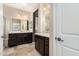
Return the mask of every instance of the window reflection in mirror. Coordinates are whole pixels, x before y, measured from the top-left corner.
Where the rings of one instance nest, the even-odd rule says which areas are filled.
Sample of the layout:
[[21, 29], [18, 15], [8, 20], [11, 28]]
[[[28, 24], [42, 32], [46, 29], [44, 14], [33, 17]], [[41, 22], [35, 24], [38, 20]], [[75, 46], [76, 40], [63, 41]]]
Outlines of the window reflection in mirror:
[[27, 30], [27, 20], [21, 20], [21, 32], [26, 32]]
[[20, 28], [21, 24], [21, 21], [16, 19], [12, 19], [12, 31], [20, 31], [21, 30], [21, 26]]
[[14, 19], [12, 19], [12, 31], [16, 31], [25, 32], [30, 30], [31, 28], [32, 30], [32, 21], [26, 20]]

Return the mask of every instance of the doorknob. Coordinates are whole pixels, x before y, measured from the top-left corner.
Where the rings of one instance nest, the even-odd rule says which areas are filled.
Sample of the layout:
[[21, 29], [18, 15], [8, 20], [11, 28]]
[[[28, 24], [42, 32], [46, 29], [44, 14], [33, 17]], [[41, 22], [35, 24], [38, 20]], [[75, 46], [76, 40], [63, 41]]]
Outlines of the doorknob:
[[5, 36], [1, 36], [1, 38], [5, 38]]
[[55, 37], [56, 40], [64, 42], [63, 41], [60, 37]]

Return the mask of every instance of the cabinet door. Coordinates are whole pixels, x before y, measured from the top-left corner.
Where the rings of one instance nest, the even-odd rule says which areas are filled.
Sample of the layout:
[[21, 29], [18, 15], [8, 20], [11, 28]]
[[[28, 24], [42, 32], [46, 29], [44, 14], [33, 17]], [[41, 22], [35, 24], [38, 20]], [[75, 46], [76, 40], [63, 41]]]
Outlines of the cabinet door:
[[16, 35], [10, 34], [9, 33], [8, 45], [8, 47], [12, 47], [17, 45], [16, 39]]
[[9, 39], [8, 42], [8, 47], [12, 47], [17, 45], [16, 40], [14, 39]]
[[23, 38], [21, 37], [17, 37], [16, 39], [17, 45], [19, 45], [23, 44]]
[[49, 38], [46, 38], [45, 41], [45, 56], [49, 56]]
[[38, 36], [35, 36], [35, 47], [38, 52], [40, 51], [40, 40]]
[[[32, 43], [32, 33], [28, 33], [27, 38], [27, 43]], [[28, 39], [29, 39], [29, 40], [28, 41]]]
[[40, 37], [40, 54], [44, 56], [45, 54], [44, 49], [45, 51], [44, 46], [45, 48], [44, 42], [44, 38], [42, 37]]

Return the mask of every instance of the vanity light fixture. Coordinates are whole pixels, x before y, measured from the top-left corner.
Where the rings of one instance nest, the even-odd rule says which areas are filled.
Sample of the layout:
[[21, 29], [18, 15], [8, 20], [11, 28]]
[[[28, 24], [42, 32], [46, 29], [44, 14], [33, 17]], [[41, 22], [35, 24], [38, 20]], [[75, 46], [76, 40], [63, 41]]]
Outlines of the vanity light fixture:
[[29, 18], [27, 16], [19, 15], [19, 14], [14, 18], [22, 20], [27, 20]]

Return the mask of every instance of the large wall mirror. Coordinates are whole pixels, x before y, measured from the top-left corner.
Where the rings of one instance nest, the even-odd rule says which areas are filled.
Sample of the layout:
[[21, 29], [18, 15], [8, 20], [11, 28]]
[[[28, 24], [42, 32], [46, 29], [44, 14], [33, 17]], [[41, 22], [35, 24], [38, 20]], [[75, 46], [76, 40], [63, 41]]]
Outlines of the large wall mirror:
[[30, 30], [31, 28], [32, 30], [32, 24], [31, 26], [32, 22], [28, 20], [15, 19], [12, 19], [12, 31], [14, 32], [15, 31], [26, 32]]
[[41, 20], [42, 24], [42, 32], [45, 33], [49, 33], [50, 29], [49, 26], [50, 22], [49, 24], [51, 13], [50, 15], [51, 9], [51, 5], [49, 4], [43, 4], [42, 7], [42, 15], [43, 15]]

